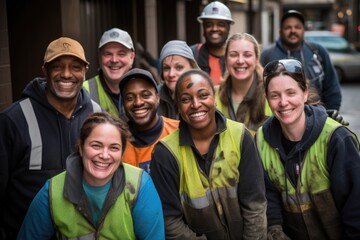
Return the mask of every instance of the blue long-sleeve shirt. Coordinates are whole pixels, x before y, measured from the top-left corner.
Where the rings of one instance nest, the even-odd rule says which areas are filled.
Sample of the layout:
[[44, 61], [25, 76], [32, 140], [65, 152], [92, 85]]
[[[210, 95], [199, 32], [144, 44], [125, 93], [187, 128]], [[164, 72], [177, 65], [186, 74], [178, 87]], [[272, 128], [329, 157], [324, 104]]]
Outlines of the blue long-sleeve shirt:
[[[164, 239], [164, 223], [161, 202], [151, 178], [146, 172], [143, 172], [141, 182], [139, 194], [132, 210], [132, 216], [135, 234], [137, 239], [146, 239], [150, 240], [155, 239]], [[51, 238], [55, 232], [51, 216], [49, 201], [49, 179], [38, 193], [31, 204], [20, 230], [17, 239], [34, 239], [38, 240]], [[121, 224], [121, 219], [119, 219], [119, 224]]]

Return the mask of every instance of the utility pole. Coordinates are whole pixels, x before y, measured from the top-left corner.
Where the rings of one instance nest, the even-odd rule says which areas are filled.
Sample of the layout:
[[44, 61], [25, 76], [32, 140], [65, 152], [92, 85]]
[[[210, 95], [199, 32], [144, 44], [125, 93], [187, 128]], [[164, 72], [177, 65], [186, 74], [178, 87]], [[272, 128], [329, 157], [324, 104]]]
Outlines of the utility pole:
[[247, 21], [247, 31], [249, 34], [253, 34], [253, 9], [252, 0], [248, 0], [248, 4]]

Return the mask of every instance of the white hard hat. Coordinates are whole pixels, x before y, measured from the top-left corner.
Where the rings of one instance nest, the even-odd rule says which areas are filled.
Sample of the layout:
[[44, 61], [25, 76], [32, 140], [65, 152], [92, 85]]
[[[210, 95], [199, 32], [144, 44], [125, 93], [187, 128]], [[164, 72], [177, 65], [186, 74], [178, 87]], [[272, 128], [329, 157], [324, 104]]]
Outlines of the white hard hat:
[[215, 1], [210, 3], [203, 9], [203, 10], [201, 14], [197, 19], [201, 24], [204, 19], [217, 19], [226, 20], [231, 22], [232, 25], [234, 22], [231, 15], [229, 8], [222, 3], [217, 1]]

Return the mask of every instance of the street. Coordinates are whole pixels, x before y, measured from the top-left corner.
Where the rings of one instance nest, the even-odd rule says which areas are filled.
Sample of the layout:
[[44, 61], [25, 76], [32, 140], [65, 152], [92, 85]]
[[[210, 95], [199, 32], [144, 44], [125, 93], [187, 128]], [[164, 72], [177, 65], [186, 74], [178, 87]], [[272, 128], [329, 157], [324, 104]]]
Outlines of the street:
[[358, 138], [360, 138], [360, 84], [348, 83], [343, 83], [341, 84], [342, 94], [342, 102], [340, 110], [340, 114], [344, 117], [344, 119], [350, 123], [349, 127], [353, 132], [357, 134]]

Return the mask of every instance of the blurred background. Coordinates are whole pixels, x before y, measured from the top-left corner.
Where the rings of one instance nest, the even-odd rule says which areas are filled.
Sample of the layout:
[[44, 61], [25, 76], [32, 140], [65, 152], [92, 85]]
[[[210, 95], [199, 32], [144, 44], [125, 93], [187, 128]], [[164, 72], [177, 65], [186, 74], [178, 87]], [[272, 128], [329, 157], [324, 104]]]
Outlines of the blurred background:
[[[41, 67], [46, 47], [53, 40], [61, 36], [71, 37], [79, 41], [84, 47], [90, 66], [87, 77], [94, 76], [98, 68], [97, 53], [97, 46], [102, 33], [110, 28], [117, 27], [129, 32], [136, 46], [136, 55], [146, 57], [149, 64], [154, 65], [162, 47], [168, 40], [179, 39], [186, 41], [189, 45], [202, 41], [202, 31], [201, 26], [196, 19], [200, 14], [202, 9], [211, 1], [205, 0], [50, 0], [0, 0], [0, 111], [18, 99], [25, 85], [35, 77], [42, 76]], [[278, 36], [281, 15], [287, 10], [295, 9], [303, 13], [306, 20], [306, 37], [323, 44], [329, 51], [343, 86], [351, 84], [349, 88], [343, 89], [343, 94], [348, 95], [347, 91], [357, 89], [360, 78], [360, 56], [358, 51], [360, 47], [360, 0], [228, 0], [222, 1], [231, 11], [235, 23], [231, 28], [231, 33], [240, 32], [247, 32], [253, 34], [263, 46], [271, 45]], [[360, 110], [359, 104], [349, 107], [342, 105], [342, 112], [346, 109], [354, 109], [357, 114]], [[360, 98], [355, 96], [350, 98]]]

